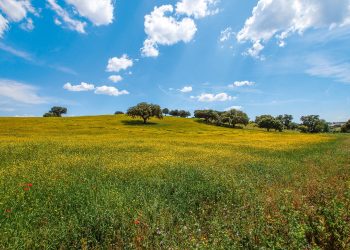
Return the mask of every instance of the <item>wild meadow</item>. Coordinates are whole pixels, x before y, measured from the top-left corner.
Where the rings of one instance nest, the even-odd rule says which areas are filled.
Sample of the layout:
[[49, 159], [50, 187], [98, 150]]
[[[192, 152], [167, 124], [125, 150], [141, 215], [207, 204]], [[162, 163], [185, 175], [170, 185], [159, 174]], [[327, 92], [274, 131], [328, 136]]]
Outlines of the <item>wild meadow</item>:
[[236, 129], [206, 125], [194, 119], [166, 117], [162, 120], [153, 120], [147, 125], [122, 115], [110, 116], [63, 118], [0, 118], [0, 249], [194, 249], [350, 249], [350, 137], [346, 135], [320, 134], [303, 134], [296, 132], [268, 132], [254, 128]]

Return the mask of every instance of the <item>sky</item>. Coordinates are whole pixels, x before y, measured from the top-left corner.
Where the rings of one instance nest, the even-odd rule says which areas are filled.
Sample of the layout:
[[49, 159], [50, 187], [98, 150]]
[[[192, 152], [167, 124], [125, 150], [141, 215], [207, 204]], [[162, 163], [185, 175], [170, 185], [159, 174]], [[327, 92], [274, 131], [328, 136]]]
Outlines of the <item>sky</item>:
[[260, 114], [292, 114], [297, 122], [302, 115], [317, 114], [328, 121], [347, 121], [350, 117], [350, 0], [158, 0], [0, 0], [0, 116], [41, 116], [53, 106], [63, 106], [68, 108], [68, 116], [112, 114], [116, 111], [125, 111], [130, 107], [144, 101], [157, 104], [164, 108], [189, 110], [204, 109], [226, 110], [232, 108], [244, 110], [252, 120]]

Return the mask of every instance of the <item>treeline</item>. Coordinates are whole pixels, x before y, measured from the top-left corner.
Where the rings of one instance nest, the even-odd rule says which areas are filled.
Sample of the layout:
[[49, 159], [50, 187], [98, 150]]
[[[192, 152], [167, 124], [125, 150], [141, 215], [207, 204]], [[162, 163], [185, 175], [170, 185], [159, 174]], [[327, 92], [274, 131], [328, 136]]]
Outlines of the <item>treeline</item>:
[[[319, 115], [313, 115], [303, 116], [300, 118], [301, 122], [300, 124], [293, 122], [293, 116], [286, 114], [275, 117], [270, 115], [265, 115], [257, 116], [254, 121], [251, 121], [246, 113], [240, 110], [232, 109], [227, 111], [205, 110], [195, 110], [194, 117], [199, 119], [206, 123], [221, 126], [230, 127], [234, 128], [238, 125], [246, 126], [250, 123], [254, 126], [265, 129], [268, 131], [273, 130], [282, 132], [284, 130], [297, 130], [304, 133], [323, 133], [330, 132], [330, 126], [324, 119], [320, 119]], [[151, 104], [144, 102], [129, 108], [125, 114], [133, 118], [137, 117], [142, 118], [144, 123], [153, 117], [160, 119], [162, 119], [164, 115], [169, 115], [177, 117], [182, 117], [186, 118], [191, 116], [190, 111], [180, 110], [170, 110], [166, 108], [161, 109], [160, 105]], [[67, 108], [54, 106], [51, 110], [43, 115], [45, 117], [61, 117], [62, 115], [67, 113]], [[350, 120], [340, 127], [340, 132], [346, 133], [350, 133]], [[115, 115], [124, 114], [122, 111], [116, 111]]]
[[170, 116], [186, 118], [191, 116], [191, 113], [189, 111], [181, 110], [176, 110], [178, 109], [172, 110], [167, 109], [169, 108], [164, 108], [162, 111], [164, 115], [170, 115]]
[[[329, 132], [330, 130], [328, 123], [317, 115], [302, 116], [301, 119], [302, 123], [300, 124], [293, 122], [293, 115], [284, 114], [276, 117], [269, 115], [265, 115], [257, 116], [254, 122], [250, 122], [256, 126], [260, 128], [266, 129], [268, 131], [273, 130], [282, 132], [284, 130], [298, 130], [305, 133], [314, 133]], [[240, 125], [246, 126], [249, 124], [250, 120], [247, 114], [239, 110], [232, 109], [224, 112], [212, 110], [197, 110], [193, 113], [195, 117], [201, 119], [206, 123], [213, 124], [219, 126], [225, 126], [234, 127], [239, 124]]]

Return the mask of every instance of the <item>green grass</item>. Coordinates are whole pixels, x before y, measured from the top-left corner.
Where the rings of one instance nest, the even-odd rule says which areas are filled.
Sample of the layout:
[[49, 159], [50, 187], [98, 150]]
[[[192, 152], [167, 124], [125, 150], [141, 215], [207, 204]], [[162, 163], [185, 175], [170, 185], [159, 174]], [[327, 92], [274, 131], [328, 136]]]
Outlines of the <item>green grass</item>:
[[0, 118], [0, 249], [69, 249], [73, 248], [106, 249], [193, 249], [350, 249], [350, 137], [343, 135], [310, 135], [286, 132], [282, 133], [268, 132], [255, 129], [232, 129], [205, 125], [192, 119], [166, 118], [145, 126], [124, 116], [103, 116], [97, 117], [62, 118]]

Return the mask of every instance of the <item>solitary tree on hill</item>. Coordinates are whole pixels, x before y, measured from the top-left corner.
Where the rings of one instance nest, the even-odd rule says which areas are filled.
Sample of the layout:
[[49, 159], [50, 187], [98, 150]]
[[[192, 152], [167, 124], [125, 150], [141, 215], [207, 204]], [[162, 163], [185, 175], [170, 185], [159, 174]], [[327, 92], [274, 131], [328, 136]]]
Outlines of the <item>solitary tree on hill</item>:
[[133, 107], [129, 108], [127, 112], [127, 115], [133, 118], [139, 117], [143, 119], [144, 124], [146, 124], [148, 120], [152, 117], [157, 117], [155, 118], [161, 119], [163, 118], [163, 114], [161, 109], [159, 105], [149, 104], [145, 102], [142, 102]]
[[63, 107], [55, 106], [51, 108], [51, 110], [43, 115], [45, 117], [60, 117], [63, 115], [61, 114], [66, 114], [67, 112], [67, 108]]

